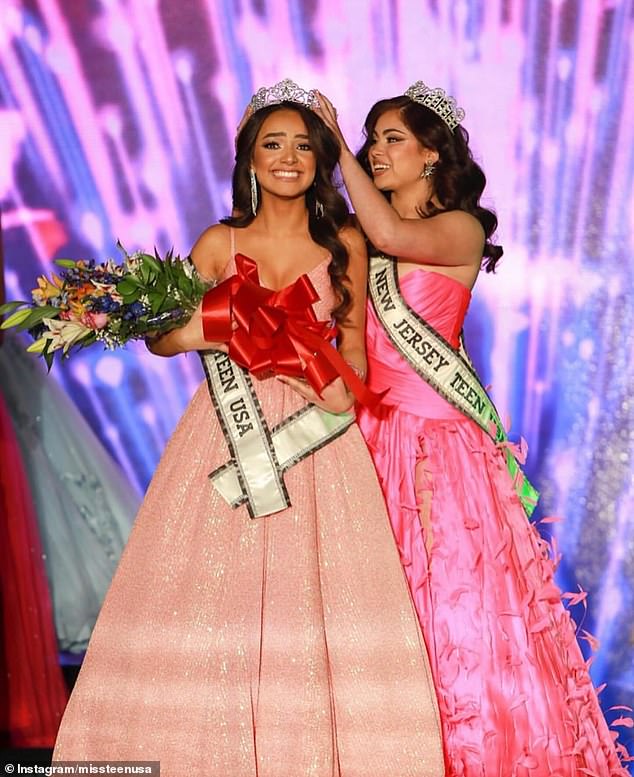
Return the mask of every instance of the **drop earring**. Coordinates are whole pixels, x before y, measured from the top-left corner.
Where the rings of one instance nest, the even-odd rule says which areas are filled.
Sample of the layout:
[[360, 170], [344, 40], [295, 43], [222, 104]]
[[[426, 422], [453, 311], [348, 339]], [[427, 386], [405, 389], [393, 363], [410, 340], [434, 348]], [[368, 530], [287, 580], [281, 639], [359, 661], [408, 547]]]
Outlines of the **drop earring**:
[[436, 167], [436, 163], [427, 161], [424, 165], [423, 171], [421, 175], [422, 178], [431, 178], [434, 174]]
[[255, 216], [257, 212], [258, 202], [257, 180], [253, 168], [250, 168], [249, 172], [250, 178], [250, 184], [251, 206], [252, 214]]
[[316, 199], [315, 204], [315, 214], [317, 219], [319, 219], [323, 218], [324, 214], [324, 207], [322, 202]]

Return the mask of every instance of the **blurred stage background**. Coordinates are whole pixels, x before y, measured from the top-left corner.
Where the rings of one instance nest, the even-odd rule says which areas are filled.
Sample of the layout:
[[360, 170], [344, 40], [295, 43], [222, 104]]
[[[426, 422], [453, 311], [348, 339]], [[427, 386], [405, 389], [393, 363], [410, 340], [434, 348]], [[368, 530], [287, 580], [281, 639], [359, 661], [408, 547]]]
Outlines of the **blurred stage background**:
[[[589, 590], [588, 613], [578, 604], [574, 616], [602, 642], [592, 670], [595, 684], [609, 683], [602, 696], [605, 708], [634, 700], [634, 493], [632, 480], [634, 315], [633, 259], [634, 81], [632, 58], [634, 4], [632, 0], [111, 0], [1, 0], [0, 5], [0, 200], [5, 248], [7, 299], [26, 298], [37, 274], [50, 271], [52, 257], [115, 257], [117, 238], [130, 250], [154, 247], [185, 253], [205, 227], [229, 212], [234, 130], [252, 91], [288, 76], [307, 87], [318, 87], [335, 102], [351, 145], [360, 146], [362, 120], [375, 99], [399, 94], [416, 79], [446, 88], [464, 108], [473, 148], [489, 179], [485, 203], [497, 209], [505, 255], [496, 276], [480, 277], [470, 315], [467, 344], [501, 411], [529, 444], [528, 473], [543, 493], [540, 516], [560, 515], [565, 521], [548, 525], [563, 556], [558, 581], [566, 591]], [[145, 488], [168, 437], [202, 374], [196, 357], [159, 360], [137, 346], [121, 353], [90, 351], [55, 369], [50, 379], [59, 381], [140, 492]]]

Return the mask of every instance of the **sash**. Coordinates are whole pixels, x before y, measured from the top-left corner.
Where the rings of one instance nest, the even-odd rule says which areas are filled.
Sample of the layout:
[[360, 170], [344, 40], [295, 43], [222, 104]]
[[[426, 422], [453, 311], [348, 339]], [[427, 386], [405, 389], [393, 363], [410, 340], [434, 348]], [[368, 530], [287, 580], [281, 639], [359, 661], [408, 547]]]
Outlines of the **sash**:
[[508, 470], [519, 498], [528, 516], [533, 513], [539, 494], [524, 475], [512, 450], [505, 430], [498, 413], [476, 373], [466, 352], [461, 335], [459, 348], [455, 349], [429, 324], [407, 305], [400, 292], [396, 263], [393, 259], [381, 255], [371, 257], [369, 275], [369, 291], [375, 311], [387, 335], [397, 350], [420, 376], [437, 392], [467, 417], [475, 422], [504, 451]]
[[271, 430], [263, 414], [248, 371], [235, 363], [225, 352], [209, 351], [201, 355], [213, 404], [231, 454], [229, 461], [209, 474], [212, 483], [228, 504], [235, 508], [245, 503], [251, 518], [261, 517], [287, 508], [291, 504], [283, 477], [285, 471], [327, 444], [347, 430], [354, 420], [353, 413], [332, 414], [310, 404], [285, 419]]

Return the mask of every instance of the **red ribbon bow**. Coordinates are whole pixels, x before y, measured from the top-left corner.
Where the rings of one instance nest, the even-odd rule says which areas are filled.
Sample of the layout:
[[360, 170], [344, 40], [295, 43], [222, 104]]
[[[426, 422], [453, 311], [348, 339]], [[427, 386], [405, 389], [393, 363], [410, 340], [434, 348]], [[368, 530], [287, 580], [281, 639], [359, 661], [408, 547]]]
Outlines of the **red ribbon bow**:
[[284, 289], [273, 291], [260, 285], [257, 264], [248, 257], [237, 253], [235, 260], [237, 273], [205, 293], [202, 304], [203, 334], [208, 342], [228, 342], [230, 358], [257, 377], [271, 373], [306, 379], [320, 397], [323, 389], [340, 375], [358, 401], [371, 408], [375, 408], [383, 397], [370, 391], [331, 344], [337, 333], [336, 326], [327, 321], [317, 321], [312, 305], [320, 299], [308, 275], [304, 274]]

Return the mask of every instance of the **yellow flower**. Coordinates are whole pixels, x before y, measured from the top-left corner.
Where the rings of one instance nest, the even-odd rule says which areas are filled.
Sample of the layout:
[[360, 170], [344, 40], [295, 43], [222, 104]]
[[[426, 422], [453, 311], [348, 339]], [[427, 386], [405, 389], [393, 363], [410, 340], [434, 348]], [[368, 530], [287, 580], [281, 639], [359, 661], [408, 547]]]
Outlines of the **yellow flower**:
[[71, 301], [69, 306], [73, 316], [75, 319], [79, 319], [86, 313], [86, 309], [83, 303], [79, 301]]
[[37, 281], [38, 287], [32, 291], [32, 296], [35, 302], [43, 306], [48, 300], [58, 297], [60, 295], [62, 287], [62, 280], [54, 274], [52, 276], [53, 282], [49, 281], [45, 276], [38, 276]]

